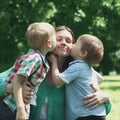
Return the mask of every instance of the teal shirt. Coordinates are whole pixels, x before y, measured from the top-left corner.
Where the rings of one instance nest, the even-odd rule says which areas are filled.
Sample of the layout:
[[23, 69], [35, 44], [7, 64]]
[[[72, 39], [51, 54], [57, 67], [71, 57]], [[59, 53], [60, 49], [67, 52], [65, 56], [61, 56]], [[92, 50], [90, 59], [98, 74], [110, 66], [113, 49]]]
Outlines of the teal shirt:
[[39, 120], [39, 116], [41, 108], [44, 102], [46, 97], [48, 98], [48, 120], [65, 120], [65, 88], [64, 86], [58, 87], [57, 87], [53, 85], [48, 85], [46, 81], [44, 80], [39, 87], [37, 94], [37, 105], [36, 107], [32, 107], [31, 110], [31, 115], [32, 119], [37, 120]]
[[0, 97], [5, 95], [5, 85], [7, 84], [6, 81], [5, 81], [9, 74], [11, 70], [11, 68], [1, 73], [0, 74]]
[[1, 80], [0, 81], [0, 97], [4, 96], [5, 94], [5, 88], [6, 82]]

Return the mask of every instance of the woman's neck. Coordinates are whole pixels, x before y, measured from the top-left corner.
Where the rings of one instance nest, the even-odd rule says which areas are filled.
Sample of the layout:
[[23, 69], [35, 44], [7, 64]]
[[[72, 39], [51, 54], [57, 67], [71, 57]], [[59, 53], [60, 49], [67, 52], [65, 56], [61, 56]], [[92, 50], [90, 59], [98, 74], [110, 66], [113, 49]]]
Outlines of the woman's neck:
[[65, 57], [58, 57], [58, 61], [57, 62], [59, 71], [62, 72], [63, 70], [63, 65], [65, 61]]

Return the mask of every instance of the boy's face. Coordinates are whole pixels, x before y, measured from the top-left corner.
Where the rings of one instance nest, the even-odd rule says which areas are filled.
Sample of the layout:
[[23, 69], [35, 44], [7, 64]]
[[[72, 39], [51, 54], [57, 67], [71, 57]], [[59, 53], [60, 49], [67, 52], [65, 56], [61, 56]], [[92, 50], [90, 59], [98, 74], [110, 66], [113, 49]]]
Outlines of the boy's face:
[[73, 44], [70, 54], [74, 59], [80, 59], [81, 49], [81, 44], [79, 40], [77, 40], [75, 44]]
[[54, 50], [56, 46], [56, 36], [55, 31], [51, 37], [51, 50]]

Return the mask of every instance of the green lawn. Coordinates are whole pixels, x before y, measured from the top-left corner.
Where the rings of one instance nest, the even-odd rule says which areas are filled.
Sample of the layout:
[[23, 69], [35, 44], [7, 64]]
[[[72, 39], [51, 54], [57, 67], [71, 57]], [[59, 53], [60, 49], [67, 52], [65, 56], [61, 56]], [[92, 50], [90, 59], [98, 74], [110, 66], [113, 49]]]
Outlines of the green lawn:
[[100, 86], [103, 91], [107, 92], [110, 96], [112, 103], [112, 108], [111, 112], [107, 115], [107, 120], [120, 120], [120, 76], [104, 76], [105, 80]]

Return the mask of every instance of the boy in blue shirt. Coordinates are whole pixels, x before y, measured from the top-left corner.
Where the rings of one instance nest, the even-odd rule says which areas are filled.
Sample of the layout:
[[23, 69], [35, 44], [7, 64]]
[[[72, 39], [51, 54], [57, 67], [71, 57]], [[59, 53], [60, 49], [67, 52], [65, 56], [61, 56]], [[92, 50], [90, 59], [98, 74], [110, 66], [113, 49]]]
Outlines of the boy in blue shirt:
[[66, 84], [66, 120], [106, 120], [106, 113], [104, 104], [101, 105], [94, 109], [91, 109], [85, 108], [82, 106], [83, 102], [82, 100], [83, 96], [90, 94], [94, 92], [94, 90], [92, 87], [93, 85], [97, 87], [98, 87], [97, 81], [97, 77], [95, 77], [95, 73], [92, 67], [93, 65], [97, 64], [102, 60], [104, 52], [104, 50], [102, 42], [96, 37], [92, 35], [86, 34], [84, 34], [79, 37], [76, 42], [73, 46], [71, 51], [70, 54], [73, 57], [74, 61], [70, 63], [68, 68], [62, 73], [59, 73], [59, 70], [58, 70], [56, 57], [55, 57], [52, 55], [49, 59], [51, 63], [52, 77], [53, 81], [55, 85], [62, 85]]

